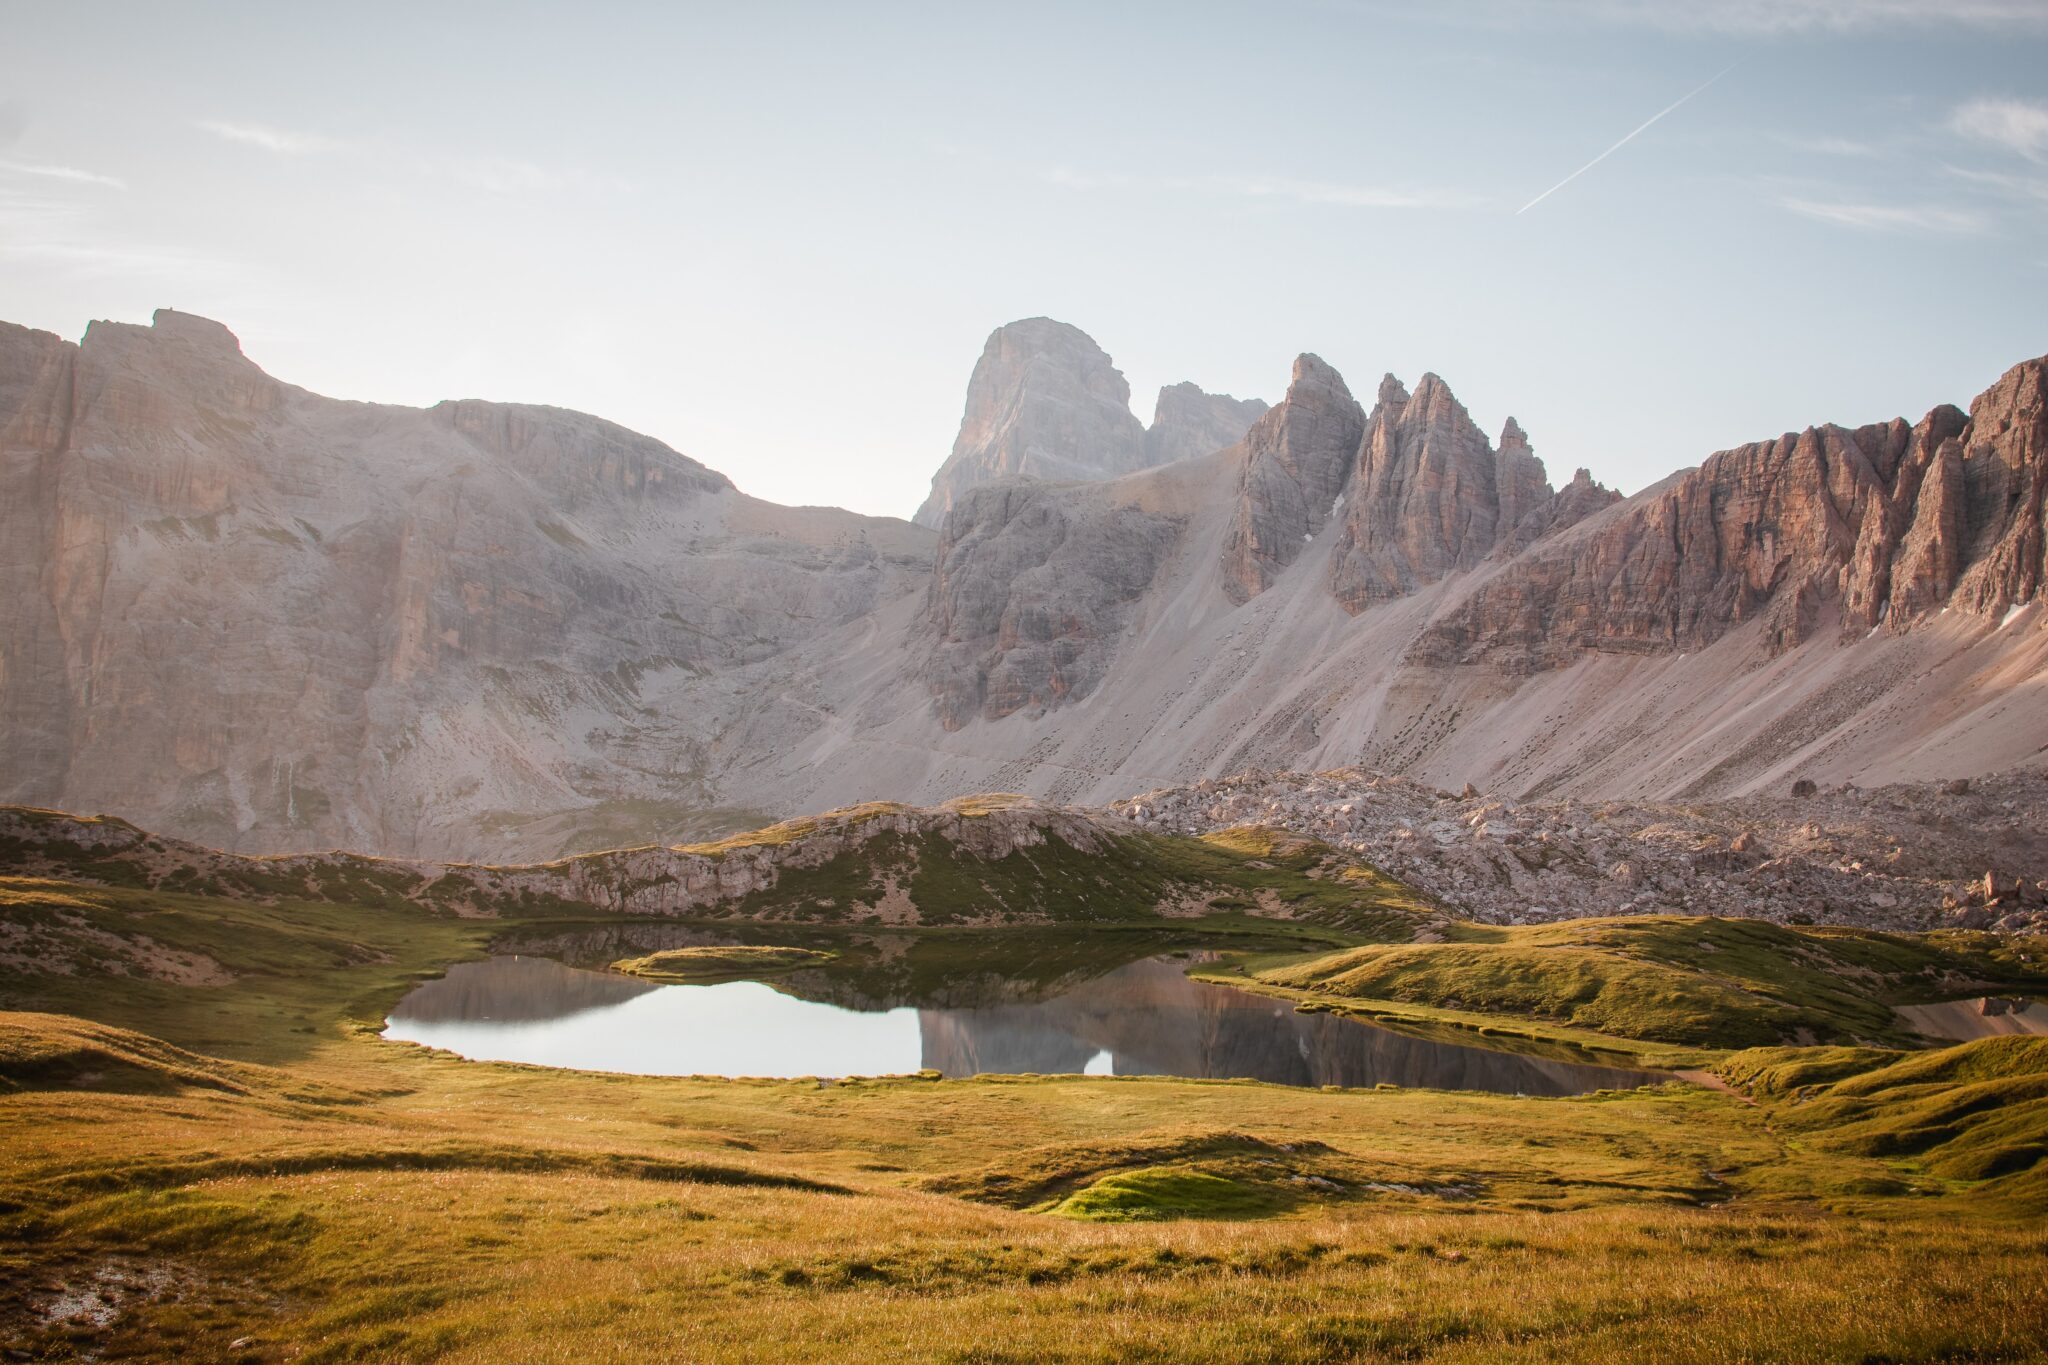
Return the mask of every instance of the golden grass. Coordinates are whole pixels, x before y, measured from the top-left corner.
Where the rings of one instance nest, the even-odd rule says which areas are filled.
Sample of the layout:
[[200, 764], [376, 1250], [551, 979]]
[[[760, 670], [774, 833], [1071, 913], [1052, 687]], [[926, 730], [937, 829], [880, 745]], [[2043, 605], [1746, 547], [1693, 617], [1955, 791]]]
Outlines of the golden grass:
[[716, 857], [746, 848], [788, 845], [810, 836], [828, 823], [858, 825], [886, 815], [905, 813], [915, 809], [901, 803], [881, 801], [832, 810], [815, 817], [805, 817], [781, 822], [758, 829], [734, 834], [721, 840], [676, 846], [680, 852]]
[[[1922, 1119], [1958, 1124], [1983, 1105], [2006, 1105], [1972, 1127], [1974, 1149], [2011, 1163], [2040, 1104], [2034, 1062], [2012, 1047], [1916, 1057], [1788, 1049], [1729, 1062], [1760, 1100], [1681, 1085], [1558, 1100], [1412, 1090], [1321, 1091], [1236, 1082], [1064, 1077], [902, 1078], [835, 1084], [630, 1077], [473, 1062], [376, 1037], [374, 1023], [412, 979], [480, 948], [490, 926], [387, 907], [241, 903], [155, 892], [71, 887], [98, 928], [208, 953], [235, 974], [221, 987], [0, 973], [0, 1000], [37, 999], [46, 1012], [0, 1013], [0, 1348], [39, 1358], [521, 1362], [715, 1360], [1162, 1361], [2036, 1359], [2048, 1352], [2048, 1193], [2036, 1171], [1961, 1166]], [[108, 1307], [104, 1324], [61, 1314], [89, 1294]], [[1912, 1119], [1915, 1148], [1883, 1120], [1894, 1102]]]
[[[247, 1067], [248, 1094], [183, 1086], [159, 1095], [48, 1088], [0, 1096], [0, 1197], [7, 1199], [5, 1277], [17, 1287], [6, 1339], [39, 1351], [91, 1343], [108, 1355], [226, 1358], [225, 1342], [253, 1336], [257, 1358], [536, 1361], [649, 1359], [1256, 1360], [1931, 1358], [1946, 1352], [2021, 1359], [2048, 1346], [2048, 1233], [1940, 1196], [1885, 1200], [1829, 1189], [1885, 1161], [1801, 1153], [1735, 1097], [1680, 1088], [1556, 1101], [1408, 1091], [1329, 1093], [1245, 1084], [1103, 1079], [891, 1080], [844, 1086], [617, 1077], [473, 1063], [367, 1039], [333, 1039], [287, 1073]], [[106, 1331], [36, 1327], [37, 1285], [70, 1283], [112, 1264], [159, 1267], [191, 1292], [176, 1302], [139, 1295]], [[1068, 1213], [1187, 1201], [1189, 1188], [1226, 1208], [1166, 1208], [1173, 1221], [1091, 1222], [1020, 1211], [987, 1191], [1097, 1191]]]

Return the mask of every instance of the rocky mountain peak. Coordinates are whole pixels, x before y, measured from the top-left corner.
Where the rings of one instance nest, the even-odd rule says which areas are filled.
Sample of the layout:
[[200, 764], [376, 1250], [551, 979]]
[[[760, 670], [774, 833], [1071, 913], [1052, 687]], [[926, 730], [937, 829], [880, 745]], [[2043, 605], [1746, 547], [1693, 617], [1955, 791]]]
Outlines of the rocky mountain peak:
[[1440, 375], [1425, 373], [1406, 403], [1382, 402], [1363, 438], [1346, 510], [1344, 529], [1331, 565], [1331, 589], [1346, 609], [1355, 613], [1376, 602], [1403, 596], [1452, 572], [1477, 565], [1497, 548], [1502, 523], [1501, 482], [1505, 473], [1510, 489], [1508, 513], [1517, 521], [1550, 495], [1540, 464], [1524, 443], [1499, 457]]
[[1153, 425], [1148, 430], [1130, 410], [1130, 386], [1109, 356], [1084, 331], [1054, 319], [1039, 317], [1008, 323], [992, 332], [970, 380], [964, 413], [952, 452], [933, 478], [931, 493], [915, 515], [917, 523], [937, 528], [965, 490], [1001, 479], [1034, 478], [1050, 482], [1103, 480], [1233, 446], [1268, 406], [1262, 401], [1208, 393], [1190, 381], [1166, 386], [1158, 394]]
[[287, 389], [245, 356], [235, 335], [218, 321], [170, 309], [157, 309], [149, 326], [103, 320], [92, 321], [73, 355], [76, 417], [90, 407], [121, 423], [140, 422], [165, 443], [160, 474], [168, 483], [181, 484], [200, 510], [227, 499], [220, 481], [225, 478], [209, 439], [220, 415], [232, 413], [242, 420], [267, 420], [279, 414], [287, 399]]
[[992, 331], [970, 379], [963, 417], [951, 454], [934, 476], [931, 493], [914, 518], [920, 525], [940, 526], [947, 511], [966, 489], [998, 479], [1031, 477], [1050, 481], [1107, 479], [1145, 466], [1144, 428], [1129, 408], [1130, 386], [1109, 356], [1080, 328], [1040, 316], [1009, 323]]
[[222, 323], [208, 318], [167, 308], [154, 310], [151, 327], [162, 339], [176, 341], [196, 348], [223, 352], [238, 356], [242, 355], [241, 345], [236, 335]]
[[1469, 421], [1469, 416], [1446, 382], [1434, 372], [1425, 372], [1418, 382], [1410, 402], [1418, 412], [1426, 412], [1441, 417], [1461, 417]]
[[1297, 356], [1291, 367], [1289, 386], [1286, 397], [1288, 401], [1300, 401], [1311, 391], [1317, 389], [1341, 389], [1348, 400], [1350, 395], [1341, 375], [1320, 356], [1304, 351]]
[[1535, 454], [1527, 436], [1515, 418], [1506, 419], [1496, 456], [1495, 483], [1498, 505], [1495, 553], [1515, 554], [1552, 530], [1553, 495], [1543, 463]]
[[1365, 424], [1365, 415], [1338, 372], [1319, 357], [1305, 352], [1296, 359], [1285, 400], [1257, 421], [1245, 437], [1237, 508], [1224, 552], [1224, 589], [1240, 603], [1264, 590], [1294, 559], [1336, 508]]
[[1410, 395], [1404, 384], [1393, 373], [1387, 373], [1382, 378], [1376, 395], [1376, 411], [1402, 408], [1410, 401]]

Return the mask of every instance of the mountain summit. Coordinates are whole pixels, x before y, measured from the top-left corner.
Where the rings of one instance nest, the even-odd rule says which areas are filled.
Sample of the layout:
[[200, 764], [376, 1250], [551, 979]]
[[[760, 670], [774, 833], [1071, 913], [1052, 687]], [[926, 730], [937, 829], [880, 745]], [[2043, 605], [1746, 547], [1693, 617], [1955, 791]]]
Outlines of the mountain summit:
[[1161, 389], [1149, 431], [1131, 411], [1129, 383], [1098, 344], [1078, 327], [1040, 316], [1006, 324], [992, 332], [970, 379], [962, 422], [952, 452], [933, 478], [931, 493], [912, 519], [935, 530], [964, 491], [1003, 478], [1029, 478], [1052, 482], [1102, 480], [1223, 448], [1235, 442], [1266, 407], [1263, 402], [1210, 394], [1187, 381]]

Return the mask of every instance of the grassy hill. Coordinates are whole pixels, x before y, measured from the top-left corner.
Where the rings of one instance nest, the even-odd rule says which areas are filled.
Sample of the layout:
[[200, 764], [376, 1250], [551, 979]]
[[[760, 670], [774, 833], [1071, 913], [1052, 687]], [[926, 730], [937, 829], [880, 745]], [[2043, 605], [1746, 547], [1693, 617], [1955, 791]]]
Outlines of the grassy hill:
[[1362, 946], [1270, 964], [1252, 973], [1251, 983], [1313, 1003], [1324, 1002], [1422, 1022], [1479, 1024], [1497, 1033], [1520, 1028], [1532, 1037], [1626, 1040], [1691, 1049], [1725, 1049], [1790, 1043], [1867, 1043], [1903, 1047], [1922, 1042], [1896, 1019], [1892, 1005], [1989, 991], [2048, 991], [2048, 945], [1978, 933], [1891, 934], [1852, 929], [1791, 927], [1750, 920], [1647, 916], [1580, 920], [1526, 927], [1447, 925], [1440, 941]]

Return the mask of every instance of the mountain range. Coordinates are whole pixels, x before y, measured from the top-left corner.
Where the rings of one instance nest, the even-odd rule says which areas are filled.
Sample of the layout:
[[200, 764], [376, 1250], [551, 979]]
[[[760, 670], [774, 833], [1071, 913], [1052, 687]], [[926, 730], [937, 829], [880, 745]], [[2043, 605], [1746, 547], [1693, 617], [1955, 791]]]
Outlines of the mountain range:
[[1809, 782], [1869, 785], [2048, 767], [2047, 357], [2017, 364], [1963, 409], [1855, 427], [1820, 425], [1719, 453], [1625, 499], [1580, 472], [1557, 486], [1514, 420], [1490, 440], [1440, 377], [1381, 380], [1367, 404], [1317, 356], [1300, 356], [1277, 406], [1170, 385], [1144, 426], [1111, 359], [1080, 330], [1042, 318], [997, 328], [972, 373], [959, 437], [914, 522], [755, 500], [706, 465], [599, 418], [547, 407], [459, 400], [421, 409], [327, 399], [269, 377], [220, 323], [164, 309], [148, 327], [95, 321], [80, 343], [0, 323], [0, 801], [116, 813], [163, 832], [246, 853], [349, 847], [407, 856], [505, 861], [640, 841], [699, 838], [876, 798], [929, 804], [984, 790], [1090, 805], [1247, 771], [1361, 766], [1514, 798], [1729, 798]]

